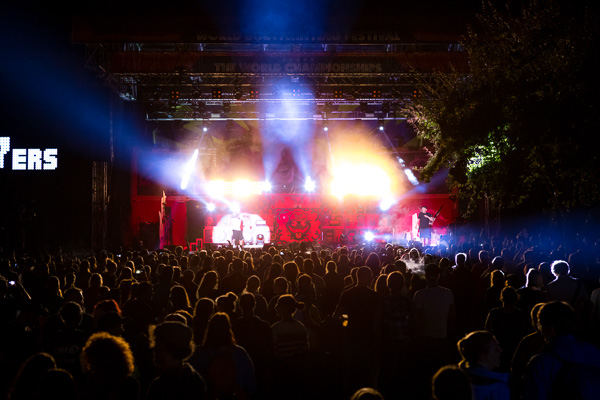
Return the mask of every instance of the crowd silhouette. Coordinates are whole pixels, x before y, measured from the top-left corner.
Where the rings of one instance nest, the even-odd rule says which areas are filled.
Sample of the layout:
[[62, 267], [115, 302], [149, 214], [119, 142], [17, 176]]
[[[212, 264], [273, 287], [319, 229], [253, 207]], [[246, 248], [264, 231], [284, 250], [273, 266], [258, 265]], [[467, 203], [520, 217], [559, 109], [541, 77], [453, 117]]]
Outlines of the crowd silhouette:
[[143, 249], [120, 251], [118, 255], [105, 251], [82, 255], [60, 253], [3, 255], [0, 264], [0, 393], [10, 399], [255, 399], [555, 399], [572, 393], [583, 399], [595, 398], [600, 391], [600, 243], [581, 237], [560, 241], [544, 236], [519, 233], [516, 237], [460, 236], [441, 245], [423, 248], [417, 243], [404, 246], [387, 243], [367, 243], [346, 247], [322, 248], [307, 244], [244, 250], [218, 246], [191, 253], [181, 247], [151, 251]]

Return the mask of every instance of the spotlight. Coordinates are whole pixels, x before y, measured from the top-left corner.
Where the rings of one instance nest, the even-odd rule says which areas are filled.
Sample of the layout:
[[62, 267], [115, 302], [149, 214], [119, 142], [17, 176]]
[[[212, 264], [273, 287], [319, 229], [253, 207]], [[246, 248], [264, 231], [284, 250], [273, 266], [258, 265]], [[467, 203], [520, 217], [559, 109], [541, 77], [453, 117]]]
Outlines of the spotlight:
[[395, 201], [391, 198], [389, 197], [385, 197], [387, 198], [382, 199], [379, 206], [382, 211], [386, 211], [390, 209], [393, 205]]
[[315, 190], [316, 186], [316, 182], [314, 181], [309, 177], [307, 177], [305, 182], [304, 187], [307, 192], [312, 192]]
[[199, 152], [197, 148], [188, 162], [184, 167], [182, 179], [180, 186], [181, 190], [186, 190], [191, 176], [195, 168], [196, 160], [197, 160]]
[[372, 232], [366, 232], [364, 236], [365, 240], [368, 242], [372, 242], [374, 240], [375, 236]]
[[326, 121], [324, 121], [323, 124], [323, 129], [326, 133], [329, 129], [328, 126], [328, 122]]
[[232, 203], [230, 206], [230, 210], [234, 213], [239, 213], [241, 209], [239, 204], [235, 203]]
[[379, 121], [378, 123], [378, 127], [379, 131], [384, 131], [384, 123], [383, 121]]
[[202, 131], [205, 132], [209, 131], [208, 130], [208, 123], [207, 121], [203, 121], [202, 127]]
[[270, 182], [266, 181], [265, 180], [262, 184], [262, 190], [265, 192], [271, 192], [272, 188], [272, 186]]
[[208, 203], [206, 206], [207, 211], [211, 212], [215, 210], [216, 208], [215, 204], [213, 203]]

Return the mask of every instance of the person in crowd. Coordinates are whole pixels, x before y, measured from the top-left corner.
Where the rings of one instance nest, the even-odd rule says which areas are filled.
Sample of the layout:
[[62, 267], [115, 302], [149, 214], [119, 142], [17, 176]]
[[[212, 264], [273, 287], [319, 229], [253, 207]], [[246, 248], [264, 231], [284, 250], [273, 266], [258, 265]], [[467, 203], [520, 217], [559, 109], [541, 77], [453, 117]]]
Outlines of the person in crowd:
[[531, 331], [531, 327], [528, 314], [515, 307], [518, 300], [518, 296], [517, 292], [513, 287], [507, 286], [502, 290], [500, 298], [502, 306], [491, 310], [488, 314], [485, 324], [485, 329], [494, 334], [503, 350], [501, 362], [499, 370], [505, 373], [509, 371], [512, 358], [520, 340]]
[[511, 400], [511, 393], [509, 387], [509, 374], [493, 371], [499, 366], [501, 361], [502, 349], [493, 334], [487, 331], [473, 331], [462, 339], [458, 341], [457, 346], [462, 359], [458, 365], [468, 376], [473, 388], [474, 400]]
[[543, 288], [544, 286], [541, 274], [537, 269], [533, 268], [526, 273], [526, 285], [516, 290], [519, 295], [519, 301], [515, 306], [529, 314], [536, 304], [543, 303], [549, 300], [547, 294]]
[[43, 353], [36, 353], [23, 362], [9, 390], [7, 398], [10, 400], [26, 400], [33, 399], [37, 396], [37, 392], [39, 388], [38, 384], [46, 372], [57, 367], [54, 359], [50, 354], [41, 352]]
[[531, 358], [541, 352], [545, 344], [544, 339], [539, 329], [538, 318], [538, 312], [544, 303], [537, 303], [532, 309], [530, 313], [531, 324], [535, 331], [523, 337], [520, 341], [515, 351], [511, 364], [511, 374], [513, 378], [513, 397], [521, 398], [522, 392], [522, 383], [525, 369]]
[[110, 400], [114, 399], [135, 400], [139, 398], [139, 382], [132, 376], [134, 369], [134, 359], [133, 354], [128, 343], [121, 338], [105, 332], [100, 332], [92, 335], [86, 343], [81, 353], [81, 361], [84, 378], [81, 392], [82, 399], [97, 400]]
[[256, 304], [254, 295], [251, 293], [244, 293], [240, 298], [239, 304], [242, 314], [242, 316], [232, 322], [232, 328], [236, 339], [236, 343], [245, 349], [253, 362], [257, 384], [257, 398], [260, 394], [264, 395], [267, 388], [268, 373], [273, 361], [273, 338], [271, 328], [269, 324], [257, 316], [254, 312]]
[[372, 388], [361, 388], [356, 391], [352, 396], [350, 400], [384, 400], [384, 398], [381, 393], [380, 393], [376, 390]]
[[195, 306], [193, 317], [193, 339], [195, 343], [202, 343], [204, 339], [208, 323], [214, 312], [215, 308], [215, 303], [212, 299], [204, 297], [198, 300]]
[[261, 319], [266, 320], [267, 316], [267, 311], [268, 305], [266, 300], [260, 292], [260, 287], [261, 281], [259, 277], [255, 275], [253, 275], [248, 278], [243, 294], [253, 294], [255, 301], [255, 307], [254, 314]]
[[549, 283], [546, 288], [549, 299], [553, 301], [561, 301], [569, 303], [575, 309], [576, 313], [589, 308], [590, 299], [585, 286], [581, 280], [570, 276], [570, 270], [569, 265], [566, 261], [558, 260], [551, 263], [551, 269], [556, 279]]
[[[309, 344], [307, 331], [303, 324], [292, 317], [295, 312], [304, 308], [304, 304], [296, 301], [292, 295], [284, 294], [278, 297], [275, 309], [279, 320], [271, 326], [275, 356], [274, 361], [273, 375], [275, 395], [281, 398], [301, 399], [306, 397], [306, 379], [309, 369]], [[292, 387], [296, 389], [292, 391], [288, 389]]]
[[192, 331], [188, 326], [179, 322], [164, 322], [152, 328], [150, 335], [155, 364], [160, 370], [159, 375], [151, 383], [146, 398], [148, 400], [199, 400], [207, 399], [205, 382], [200, 374], [186, 361], [191, 355], [193, 350]]
[[245, 288], [246, 284], [247, 277], [243, 275], [244, 263], [242, 259], [238, 258], [234, 258], [232, 261], [230, 266], [231, 270], [230, 274], [229, 274], [222, 279], [220, 287], [221, 292], [225, 293], [232, 292], [237, 295], [240, 295]]
[[473, 390], [468, 376], [462, 369], [455, 365], [448, 365], [439, 369], [432, 378], [432, 394], [434, 400], [473, 400]]
[[350, 394], [359, 387], [372, 387], [376, 386], [377, 369], [379, 361], [377, 357], [381, 335], [381, 324], [382, 308], [381, 299], [370, 287], [373, 277], [370, 267], [362, 266], [357, 269], [356, 276], [357, 280], [355, 286], [345, 290], [342, 294], [334, 315], [334, 321], [345, 315], [347, 320], [347, 330], [345, 342], [345, 358], [344, 365], [346, 369], [345, 378], [346, 388]]
[[322, 306], [324, 316], [332, 315], [338, 303], [344, 288], [344, 276], [337, 272], [338, 267], [335, 261], [328, 261], [326, 264], [326, 273], [323, 277], [325, 284], [325, 289]]
[[235, 338], [231, 328], [229, 316], [221, 312], [217, 312], [210, 319], [202, 345], [196, 347], [192, 356], [188, 362], [202, 375], [207, 385], [209, 398], [220, 399], [250, 398], [255, 392], [255, 379], [253, 363], [244, 348], [236, 344]]
[[390, 292], [383, 300], [383, 320], [382, 343], [381, 370], [379, 378], [380, 389], [389, 398], [397, 398], [403, 396], [411, 397], [414, 393], [411, 383], [411, 371], [415, 355], [414, 348], [415, 325], [413, 312], [414, 308], [412, 300], [403, 294], [405, 278], [400, 272], [394, 271], [387, 276], [387, 286]]
[[208, 270], [203, 276], [195, 296], [199, 299], [204, 298], [209, 298], [215, 301], [220, 292], [218, 289], [219, 282], [219, 278], [217, 273], [212, 270]]
[[600, 390], [600, 350], [592, 344], [578, 341], [573, 334], [576, 319], [575, 312], [572, 306], [565, 302], [559, 301], [552, 301], [543, 305], [538, 312], [538, 319], [539, 329], [546, 343], [541, 353], [533, 357], [526, 368], [523, 384], [523, 399], [566, 399], [570, 398], [585, 399], [596, 399]]

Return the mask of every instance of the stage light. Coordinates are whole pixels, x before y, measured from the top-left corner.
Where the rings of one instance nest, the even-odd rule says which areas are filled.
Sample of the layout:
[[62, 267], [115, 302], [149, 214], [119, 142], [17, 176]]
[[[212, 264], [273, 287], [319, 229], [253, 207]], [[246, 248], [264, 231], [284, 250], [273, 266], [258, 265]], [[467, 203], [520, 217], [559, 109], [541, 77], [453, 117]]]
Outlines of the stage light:
[[333, 178], [331, 185], [331, 194], [337, 197], [342, 198], [346, 195], [352, 194], [360, 196], [378, 196], [382, 197], [388, 195], [391, 191], [391, 180], [387, 173], [378, 166], [364, 163], [360, 163], [356, 164], [348, 162], [343, 162], [332, 171]]
[[221, 180], [215, 180], [213, 181], [209, 181], [206, 186], [206, 191], [209, 196], [214, 197], [219, 197], [224, 195], [225, 191], [225, 182]]
[[272, 186], [270, 182], [266, 181], [265, 180], [262, 184], [262, 190], [265, 192], [271, 192], [272, 188]]
[[379, 131], [384, 131], [384, 123], [383, 121], [379, 121], [378, 123], [378, 127]]
[[186, 190], [191, 176], [194, 170], [199, 151], [200, 150], [196, 149], [193, 154], [191, 158], [188, 162], [184, 167], [182, 180], [180, 186], [181, 190]]
[[366, 232], [364, 236], [365, 240], [368, 242], [370, 242], [374, 240], [375, 236], [372, 232]]
[[419, 181], [418, 180], [411, 169], [410, 168], [406, 168], [405, 167], [404, 172], [411, 184], [415, 186], [419, 185]]
[[307, 192], [312, 192], [315, 190], [316, 186], [316, 182], [314, 181], [309, 177], [307, 177], [305, 182], [304, 187]]
[[246, 196], [251, 194], [252, 192], [252, 185], [250, 181], [246, 180], [239, 180], [235, 182], [234, 181], [233, 188], [234, 194], [240, 196]]
[[390, 209], [395, 202], [396, 201], [392, 198], [390, 197], [386, 197], [382, 199], [379, 206], [382, 211], [386, 211]]
[[239, 213], [241, 209], [240, 205], [237, 203], [231, 203], [230, 205], [230, 209], [232, 213]]
[[203, 132], [207, 132], [208, 131], [208, 127], [207, 126], [203, 126], [202, 128]]
[[323, 129], [326, 133], [329, 130], [328, 123], [327, 121], [324, 121], [322, 125], [323, 127]]
[[215, 210], [216, 209], [216, 205], [213, 203], [208, 203], [206, 206], [207, 211], [211, 212]]
[[215, 98], [221, 98], [222, 94], [222, 92], [220, 88], [216, 87], [215, 86], [212, 90], [212, 97]]

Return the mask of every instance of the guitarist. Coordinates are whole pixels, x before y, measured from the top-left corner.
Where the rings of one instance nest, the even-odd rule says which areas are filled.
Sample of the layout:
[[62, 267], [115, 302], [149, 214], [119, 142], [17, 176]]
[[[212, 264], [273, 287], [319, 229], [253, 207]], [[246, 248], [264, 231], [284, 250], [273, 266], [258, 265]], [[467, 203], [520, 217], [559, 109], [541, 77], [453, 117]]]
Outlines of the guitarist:
[[419, 228], [419, 234], [423, 244], [423, 246], [429, 246], [431, 242], [431, 226], [434, 220], [433, 215], [427, 211], [427, 206], [421, 206], [418, 214]]

